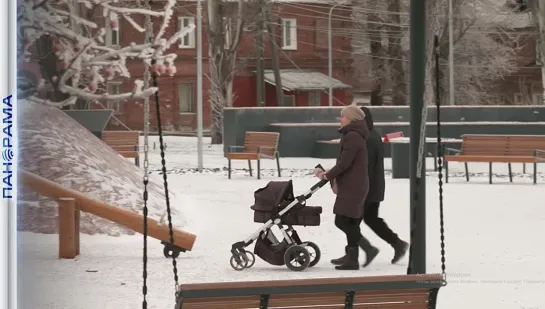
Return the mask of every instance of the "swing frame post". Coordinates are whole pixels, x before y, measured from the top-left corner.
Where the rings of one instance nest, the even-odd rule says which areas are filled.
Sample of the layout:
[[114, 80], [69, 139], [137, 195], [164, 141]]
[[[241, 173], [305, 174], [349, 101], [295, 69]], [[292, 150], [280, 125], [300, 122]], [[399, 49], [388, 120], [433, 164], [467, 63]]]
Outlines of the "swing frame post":
[[[426, 184], [425, 173], [425, 152], [421, 150], [420, 140], [423, 136], [425, 142], [425, 131], [422, 135], [422, 122], [426, 122], [427, 119], [423, 119], [423, 109], [427, 108], [424, 103], [426, 64], [426, 0], [410, 0], [410, 7], [410, 125], [410, 213], [411, 235], [410, 255], [412, 258], [408, 270], [408, 274], [426, 274], [426, 202], [425, 198], [426, 194], [425, 188]], [[418, 160], [421, 160], [420, 173], [418, 171]]]

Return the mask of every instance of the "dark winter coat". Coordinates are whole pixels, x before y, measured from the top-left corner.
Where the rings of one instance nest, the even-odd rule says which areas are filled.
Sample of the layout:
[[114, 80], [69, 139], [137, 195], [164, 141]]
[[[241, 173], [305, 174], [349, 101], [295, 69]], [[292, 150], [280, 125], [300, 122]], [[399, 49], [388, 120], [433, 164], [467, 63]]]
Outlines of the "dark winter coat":
[[369, 185], [369, 181], [367, 177], [368, 159], [366, 142], [369, 132], [365, 120], [353, 121], [338, 131], [342, 134], [340, 145], [340, 153], [336, 165], [327, 172], [326, 176], [329, 181], [335, 179], [337, 186], [337, 192], [336, 199], [333, 211], [335, 215], [341, 215], [353, 218], [361, 218], [363, 214], [364, 203], [367, 196]]
[[371, 112], [367, 107], [361, 107], [366, 116], [365, 121], [370, 132], [369, 136], [366, 140], [367, 144], [368, 160], [369, 191], [367, 197], [367, 202], [380, 202], [384, 200], [385, 188], [384, 159], [384, 145], [380, 135], [374, 128], [374, 124]]

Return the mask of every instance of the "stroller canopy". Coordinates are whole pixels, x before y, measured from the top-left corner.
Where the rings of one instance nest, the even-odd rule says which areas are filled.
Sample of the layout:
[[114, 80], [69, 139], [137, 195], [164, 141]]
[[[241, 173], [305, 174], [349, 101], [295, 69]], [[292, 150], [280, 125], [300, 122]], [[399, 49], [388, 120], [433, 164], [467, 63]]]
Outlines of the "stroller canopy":
[[251, 206], [251, 209], [259, 211], [268, 212], [274, 212], [281, 203], [286, 200], [290, 202], [294, 200], [292, 180], [288, 181], [273, 181], [269, 182], [266, 186], [255, 191], [254, 194], [255, 201], [253, 206]]

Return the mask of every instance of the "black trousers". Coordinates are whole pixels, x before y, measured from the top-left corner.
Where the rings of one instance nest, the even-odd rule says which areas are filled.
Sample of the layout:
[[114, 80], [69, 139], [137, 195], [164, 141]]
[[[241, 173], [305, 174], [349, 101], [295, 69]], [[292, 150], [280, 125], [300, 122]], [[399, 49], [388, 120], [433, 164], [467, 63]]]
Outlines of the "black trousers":
[[364, 206], [364, 214], [362, 220], [360, 219], [359, 223], [363, 220], [376, 235], [392, 246], [398, 242], [399, 238], [397, 234], [392, 231], [381, 217], [379, 217], [379, 210], [380, 202], [366, 202]]
[[335, 226], [345, 233], [347, 240], [347, 247], [357, 247], [361, 236], [360, 227], [361, 219], [353, 218], [341, 215], [336, 215], [335, 220]]

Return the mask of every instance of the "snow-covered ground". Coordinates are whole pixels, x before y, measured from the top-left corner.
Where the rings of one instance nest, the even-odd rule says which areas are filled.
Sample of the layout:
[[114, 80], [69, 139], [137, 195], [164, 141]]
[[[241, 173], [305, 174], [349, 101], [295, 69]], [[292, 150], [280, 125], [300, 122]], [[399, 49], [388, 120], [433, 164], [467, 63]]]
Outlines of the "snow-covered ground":
[[[506, 166], [497, 163], [495, 184], [488, 185], [488, 165], [470, 164], [471, 182], [466, 184], [462, 164], [451, 164], [451, 183], [445, 185], [446, 263], [450, 283], [439, 292], [438, 308], [452, 309], [467, 308], [489, 308], [502, 309], [545, 308], [545, 247], [542, 242], [545, 230], [545, 173], [539, 173], [538, 185], [531, 184], [531, 174], [523, 175], [521, 165], [514, 166], [514, 183], [509, 183]], [[202, 282], [403, 274], [407, 266], [407, 257], [398, 265], [391, 265], [392, 249], [362, 225], [363, 232], [382, 251], [372, 265], [359, 271], [335, 271], [328, 261], [343, 253], [345, 238], [333, 225], [332, 207], [335, 196], [326, 188], [318, 192], [307, 204], [324, 206], [321, 226], [297, 229], [303, 239], [316, 242], [322, 250], [322, 261], [315, 267], [302, 272], [292, 272], [283, 267], [271, 266], [258, 259], [254, 267], [241, 272], [234, 271], [229, 265], [230, 245], [250, 235], [260, 225], [253, 222], [253, 214], [249, 207], [253, 204], [253, 192], [272, 180], [277, 180], [274, 161], [263, 161], [262, 180], [249, 177], [246, 162], [235, 162], [233, 179], [227, 180], [226, 161], [222, 156], [221, 147], [212, 146], [205, 140], [205, 172], [197, 173], [196, 138], [165, 137], [168, 146], [166, 154], [170, 189], [183, 196], [184, 204], [172, 205], [189, 216], [187, 230], [198, 235], [192, 252], [183, 254], [177, 259], [180, 284]], [[57, 260], [58, 241], [56, 236], [20, 232], [19, 237], [20, 308], [65, 309], [134, 308], [142, 305], [142, 235], [114, 237], [100, 235], [81, 235], [81, 256], [76, 260]], [[161, 243], [149, 239], [148, 308], [165, 309], [174, 307], [174, 283], [171, 260], [163, 258]], [[409, 180], [394, 180], [388, 175], [386, 199], [381, 206], [381, 214], [395, 231], [404, 239], [409, 239]], [[429, 273], [440, 272], [440, 256], [438, 191], [436, 174], [430, 171], [427, 178], [427, 269]], [[313, 166], [319, 163], [326, 167], [333, 165], [333, 160], [306, 158], [282, 158], [282, 180], [293, 179], [296, 194], [309, 188], [317, 180], [311, 176]], [[156, 174], [160, 168], [158, 144], [150, 156], [150, 165]], [[151, 143], [159, 141], [153, 136]]]

